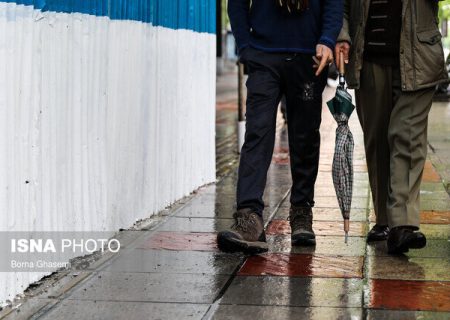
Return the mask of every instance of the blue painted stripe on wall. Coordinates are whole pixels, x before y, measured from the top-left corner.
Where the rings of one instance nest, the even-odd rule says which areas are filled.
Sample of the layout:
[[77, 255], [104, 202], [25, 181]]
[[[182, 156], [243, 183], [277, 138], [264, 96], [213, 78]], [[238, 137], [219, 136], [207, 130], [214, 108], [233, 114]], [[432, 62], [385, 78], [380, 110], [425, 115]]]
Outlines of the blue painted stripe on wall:
[[14, 3], [31, 6], [38, 10], [71, 13], [75, 12], [99, 16], [106, 16], [114, 20], [133, 20], [173, 29], [186, 29], [198, 32], [216, 33], [216, 0], [0, 0], [0, 2]]

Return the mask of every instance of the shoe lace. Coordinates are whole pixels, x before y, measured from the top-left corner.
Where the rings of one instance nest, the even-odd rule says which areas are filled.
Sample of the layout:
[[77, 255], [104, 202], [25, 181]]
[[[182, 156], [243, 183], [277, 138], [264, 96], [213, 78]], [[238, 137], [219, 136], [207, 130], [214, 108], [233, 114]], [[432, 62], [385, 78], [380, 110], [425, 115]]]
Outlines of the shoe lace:
[[252, 231], [254, 230], [257, 223], [256, 219], [257, 219], [254, 213], [250, 213], [236, 212], [234, 216], [235, 221], [231, 228], [239, 231], [246, 232]]
[[294, 229], [297, 229], [307, 227], [312, 227], [312, 220], [310, 216], [309, 208], [302, 208], [298, 209], [294, 209], [294, 211], [287, 219], [291, 224]]

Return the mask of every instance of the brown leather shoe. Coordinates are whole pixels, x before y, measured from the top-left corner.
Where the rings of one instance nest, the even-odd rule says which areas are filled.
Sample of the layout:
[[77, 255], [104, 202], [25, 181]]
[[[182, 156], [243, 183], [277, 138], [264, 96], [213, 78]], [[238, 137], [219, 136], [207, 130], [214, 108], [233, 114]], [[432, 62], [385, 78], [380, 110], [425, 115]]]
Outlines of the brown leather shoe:
[[376, 225], [372, 227], [372, 229], [368, 232], [367, 237], [367, 242], [383, 241], [388, 239], [389, 231], [390, 230], [388, 226], [384, 226], [376, 224]]
[[263, 219], [256, 213], [249, 209], [243, 209], [237, 211], [234, 215], [235, 222], [229, 230], [219, 232], [217, 239], [219, 249], [225, 252], [242, 252], [250, 254], [256, 254], [268, 251], [264, 229]]
[[414, 228], [404, 226], [400, 226], [392, 229], [389, 234], [387, 242], [388, 252], [390, 254], [398, 254], [405, 253], [409, 251], [409, 249], [418, 249], [422, 248], [426, 246], [426, 238], [424, 234], [418, 231], [414, 231]]
[[292, 245], [297, 246], [312, 246], [316, 244], [315, 236], [314, 232], [312, 228], [312, 209], [309, 207], [297, 207], [291, 206], [289, 216], [289, 220], [291, 228], [291, 241]]

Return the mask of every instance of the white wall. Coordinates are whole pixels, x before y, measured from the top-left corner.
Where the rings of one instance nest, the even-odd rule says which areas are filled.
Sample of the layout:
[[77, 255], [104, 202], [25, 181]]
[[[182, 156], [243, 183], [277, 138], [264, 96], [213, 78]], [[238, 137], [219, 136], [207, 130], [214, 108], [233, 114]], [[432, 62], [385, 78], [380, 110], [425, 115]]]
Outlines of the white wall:
[[[215, 35], [185, 30], [174, 30], [135, 21], [118, 20], [75, 13], [69, 14], [38, 11], [32, 7], [0, 2], [0, 219], [0, 231], [113, 231], [130, 226], [138, 219], [148, 217], [202, 185], [215, 180]], [[10, 299], [44, 274], [12, 273], [0, 273], [0, 301]]]

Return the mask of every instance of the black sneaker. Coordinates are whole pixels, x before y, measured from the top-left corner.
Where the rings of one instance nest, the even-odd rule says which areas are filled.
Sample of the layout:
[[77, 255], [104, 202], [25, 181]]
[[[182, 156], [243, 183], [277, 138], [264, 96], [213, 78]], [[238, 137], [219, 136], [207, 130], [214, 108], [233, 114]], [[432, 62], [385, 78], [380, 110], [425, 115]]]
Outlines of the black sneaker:
[[392, 229], [389, 234], [387, 242], [388, 252], [390, 254], [400, 254], [405, 253], [409, 251], [409, 249], [418, 249], [422, 248], [426, 246], [426, 238], [424, 234], [418, 231], [414, 231], [414, 229], [410, 227], [405, 227], [401, 226]]
[[367, 237], [367, 242], [369, 242], [382, 241], [387, 240], [389, 233], [389, 227], [387, 226], [380, 225], [377, 224], [368, 232]]
[[312, 246], [316, 244], [315, 236], [314, 232], [312, 228], [312, 209], [309, 207], [297, 207], [291, 206], [289, 218], [292, 233], [291, 234], [291, 241], [292, 245], [297, 246]]
[[225, 252], [243, 252], [249, 254], [256, 254], [269, 251], [265, 236], [263, 220], [258, 214], [249, 209], [243, 209], [236, 212], [234, 215], [235, 222], [229, 230], [219, 232], [217, 239], [219, 249]]

